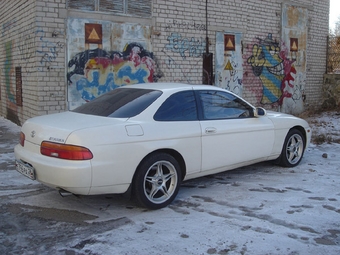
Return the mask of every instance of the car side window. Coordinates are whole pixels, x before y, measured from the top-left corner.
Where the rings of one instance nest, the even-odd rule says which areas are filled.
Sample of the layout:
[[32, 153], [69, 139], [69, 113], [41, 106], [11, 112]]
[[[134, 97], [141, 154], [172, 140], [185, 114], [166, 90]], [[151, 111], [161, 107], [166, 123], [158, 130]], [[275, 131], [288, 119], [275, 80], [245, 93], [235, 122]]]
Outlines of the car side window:
[[202, 105], [203, 115], [203, 119], [207, 120], [241, 118], [254, 117], [253, 108], [245, 102], [239, 98], [227, 92], [219, 91], [212, 91], [208, 90], [206, 91], [199, 91], [199, 95]]
[[157, 121], [189, 121], [198, 120], [197, 108], [194, 93], [193, 91], [183, 91], [174, 94], [169, 97], [160, 107], [154, 115], [154, 119]]

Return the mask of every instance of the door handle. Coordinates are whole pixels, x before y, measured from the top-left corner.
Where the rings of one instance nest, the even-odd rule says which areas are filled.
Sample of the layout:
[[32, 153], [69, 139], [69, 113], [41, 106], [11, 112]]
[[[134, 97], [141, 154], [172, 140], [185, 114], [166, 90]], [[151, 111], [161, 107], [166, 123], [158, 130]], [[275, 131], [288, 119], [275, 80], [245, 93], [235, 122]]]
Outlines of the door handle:
[[216, 131], [216, 128], [212, 127], [208, 127], [205, 129], [205, 133], [208, 134], [216, 133], [217, 129]]

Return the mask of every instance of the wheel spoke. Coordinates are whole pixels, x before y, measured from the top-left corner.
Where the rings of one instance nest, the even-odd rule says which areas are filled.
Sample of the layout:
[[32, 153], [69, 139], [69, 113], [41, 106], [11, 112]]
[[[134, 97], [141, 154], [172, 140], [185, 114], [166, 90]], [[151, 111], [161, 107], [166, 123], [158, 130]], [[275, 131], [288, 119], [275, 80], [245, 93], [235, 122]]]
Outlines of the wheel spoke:
[[293, 145], [293, 141], [291, 141], [291, 142], [287, 148], [288, 155], [286, 156], [288, 156], [288, 160], [291, 161], [293, 160], [294, 154], [294, 150], [295, 146]]
[[153, 199], [156, 194], [158, 193], [159, 189], [160, 188], [155, 185], [152, 185], [152, 188], [150, 192], [149, 196]]
[[163, 174], [163, 168], [162, 170], [163, 164], [162, 163], [158, 163], [157, 166], [157, 172], [155, 176], [158, 175], [156, 176], [161, 177]]
[[153, 185], [155, 182], [155, 178], [151, 176], [146, 176], [145, 180], [148, 182]]
[[288, 147], [287, 146], [287, 151], [290, 153], [294, 152], [295, 147], [292, 145]]
[[161, 189], [159, 190], [162, 191], [163, 195], [166, 195], [164, 196], [169, 197], [169, 193], [168, 190], [165, 185], [162, 185]]
[[289, 152], [288, 156], [288, 160], [291, 162], [292, 161], [294, 157], [294, 153], [290, 152]]
[[174, 175], [174, 173], [170, 173], [162, 176], [164, 177], [162, 178], [164, 183], [168, 182]]

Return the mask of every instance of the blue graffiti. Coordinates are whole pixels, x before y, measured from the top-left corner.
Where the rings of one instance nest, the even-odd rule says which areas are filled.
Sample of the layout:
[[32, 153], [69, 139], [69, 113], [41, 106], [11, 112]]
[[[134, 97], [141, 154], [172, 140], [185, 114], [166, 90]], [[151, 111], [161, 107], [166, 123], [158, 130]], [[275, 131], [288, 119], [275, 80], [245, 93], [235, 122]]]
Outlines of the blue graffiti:
[[191, 57], [201, 57], [205, 50], [206, 44], [205, 40], [192, 37], [193, 38], [182, 38], [181, 34], [176, 33], [172, 33], [167, 39], [169, 42], [165, 47], [166, 49], [176, 53], [179, 53], [183, 59], [186, 59], [186, 52], [188, 52], [188, 56]]
[[144, 80], [148, 75], [147, 71], [143, 69], [138, 69], [134, 72], [133, 72], [131, 67], [129, 66], [124, 66], [119, 70], [117, 74], [117, 78], [121, 78], [128, 77], [128, 79], [133, 81], [136, 80], [138, 81], [134, 83], [145, 83], [146, 81]]
[[84, 100], [86, 101], [90, 101], [103, 94], [118, 87], [119, 86], [114, 83], [114, 74], [112, 73], [108, 74], [107, 78], [105, 83], [101, 85], [98, 85], [100, 76], [98, 71], [94, 71], [92, 75], [93, 75], [93, 80], [91, 81], [87, 80], [89, 79], [83, 78], [79, 79], [76, 84], [77, 91], [81, 91], [81, 95]]
[[115, 77], [114, 73], [109, 73], [104, 84], [100, 84], [99, 80], [100, 78], [100, 74], [98, 70], [93, 71], [92, 76], [92, 80], [90, 81], [84, 77], [80, 79], [76, 82], [76, 89], [81, 92], [82, 98], [86, 101], [90, 101], [99, 96], [103, 94], [120, 86], [115, 81], [115, 79], [128, 79], [127, 83], [146, 83], [145, 79], [148, 75], [148, 71], [141, 69], [137, 69], [134, 73], [130, 66], [125, 66], [117, 72], [116, 77]]

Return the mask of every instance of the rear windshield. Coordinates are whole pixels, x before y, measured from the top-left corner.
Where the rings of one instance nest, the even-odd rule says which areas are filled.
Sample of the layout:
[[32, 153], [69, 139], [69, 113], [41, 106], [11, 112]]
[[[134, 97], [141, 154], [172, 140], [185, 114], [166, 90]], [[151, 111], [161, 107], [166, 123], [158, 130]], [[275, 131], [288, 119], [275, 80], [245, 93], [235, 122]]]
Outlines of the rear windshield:
[[106, 93], [99, 97], [71, 111], [74, 112], [99, 116], [121, 118], [127, 118], [135, 116], [139, 114], [143, 111], [157, 99], [162, 93], [161, 91], [148, 89], [124, 88], [118, 88]]

